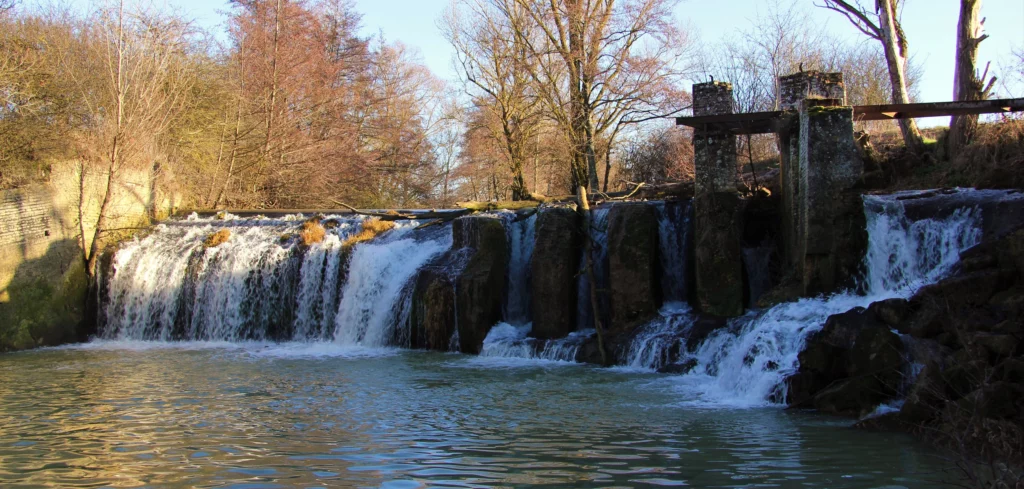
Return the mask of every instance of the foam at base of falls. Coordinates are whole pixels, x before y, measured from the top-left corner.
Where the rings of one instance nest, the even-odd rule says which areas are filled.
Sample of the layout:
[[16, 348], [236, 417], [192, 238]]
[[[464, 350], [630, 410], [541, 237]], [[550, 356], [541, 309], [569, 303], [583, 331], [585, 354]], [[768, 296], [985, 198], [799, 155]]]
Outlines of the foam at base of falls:
[[577, 353], [583, 341], [592, 334], [594, 330], [586, 330], [572, 333], [566, 338], [546, 341], [528, 337], [532, 324], [517, 326], [506, 323], [499, 323], [492, 327], [484, 341], [480, 356], [485, 357], [512, 358], [566, 362], [575, 362]]

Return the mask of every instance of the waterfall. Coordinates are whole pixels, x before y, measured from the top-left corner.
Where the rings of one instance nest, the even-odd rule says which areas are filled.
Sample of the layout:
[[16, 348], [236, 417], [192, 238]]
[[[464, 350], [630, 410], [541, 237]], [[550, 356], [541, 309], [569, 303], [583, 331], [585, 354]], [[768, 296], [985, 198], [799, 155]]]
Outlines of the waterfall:
[[674, 202], [667, 202], [657, 205], [659, 224], [660, 259], [662, 268], [661, 277], [661, 284], [665, 303], [682, 303], [687, 301], [688, 268], [687, 270], [690, 233], [690, 220], [691, 200], [684, 203]]
[[[103, 339], [236, 341], [247, 340], [333, 340], [342, 345], [382, 346], [400, 343], [402, 331], [395, 329], [409, 310], [411, 278], [422, 265], [451, 246], [450, 226], [435, 227], [433, 231], [413, 231], [414, 224], [402, 224], [374, 240], [356, 245], [346, 261], [341, 242], [362, 225], [362, 218], [335, 218], [323, 241], [305, 247], [294, 237], [305, 217], [297, 215], [277, 219], [255, 218], [200, 218], [194, 215], [186, 219], [156, 225], [148, 235], [124, 244], [113, 257], [102, 335]], [[230, 231], [230, 239], [216, 247], [204, 248], [203, 239], [221, 228]]]
[[355, 247], [350, 260], [347, 281], [343, 289], [335, 325], [334, 340], [341, 345], [379, 347], [395, 344], [398, 324], [407, 324], [402, 316], [408, 314], [410, 297], [409, 287], [416, 272], [433, 258], [452, 247], [450, 227], [443, 233], [435, 233], [432, 239], [419, 240], [412, 236], [412, 227], [395, 229], [376, 241], [361, 244]]
[[[155, 226], [148, 235], [124, 244], [113, 256], [105, 315], [105, 327], [100, 336], [109, 339], [159, 340], [217, 340], [221, 341], [289, 339], [296, 333], [306, 337], [322, 337], [325, 317], [330, 316], [337, 292], [339, 242], [359, 225], [360, 220], [338, 219], [338, 226], [328, 230], [324, 241], [302, 250], [294, 236], [303, 219], [301, 215], [276, 219], [200, 218], [194, 215], [185, 220], [171, 221]], [[219, 246], [206, 248], [202, 240], [220, 229], [230, 230], [230, 238]]]
[[574, 362], [579, 348], [588, 337], [593, 334], [594, 330], [586, 330], [572, 333], [568, 337], [554, 340], [538, 340], [527, 336], [530, 331], [530, 324], [518, 326], [506, 323], [499, 323], [491, 329], [484, 341], [480, 356], [496, 358], [513, 358], [568, 362]]
[[748, 406], [783, 403], [786, 395], [784, 379], [798, 368], [797, 358], [807, 336], [821, 328], [829, 316], [887, 298], [911, 296], [921, 286], [936, 281], [949, 272], [958, 259], [961, 251], [981, 241], [981, 212], [974, 208], [959, 209], [945, 218], [911, 221], [906, 217], [902, 203], [893, 196], [864, 196], [869, 242], [864, 262], [867, 273], [859, 288], [861, 293], [846, 291], [828, 297], [806, 298], [731, 320], [727, 327], [712, 334], [699, 345], [687, 345], [695, 362], [692, 371], [673, 380], [681, 394], [693, 402], [706, 402]]
[[[609, 206], [595, 208], [591, 213], [592, 221], [590, 230], [593, 250], [593, 275], [597, 283], [598, 290], [608, 290], [608, 264], [607, 241]], [[586, 263], [586, 258], [581, 255], [579, 269], [579, 276], [577, 280], [577, 331], [589, 329], [594, 329], [594, 322], [589, 279], [585, 271]], [[600, 313], [605, 317], [609, 316], [607, 294], [598, 294], [599, 298], [603, 299], [599, 305]]]
[[536, 214], [524, 219], [519, 220], [519, 215], [515, 213], [503, 213], [502, 217], [504, 221], [508, 237], [510, 256], [504, 316], [506, 322], [511, 324], [522, 325], [529, 323], [531, 318], [530, 305], [531, 298], [530, 291], [530, 270], [535, 240], [535, 234]]

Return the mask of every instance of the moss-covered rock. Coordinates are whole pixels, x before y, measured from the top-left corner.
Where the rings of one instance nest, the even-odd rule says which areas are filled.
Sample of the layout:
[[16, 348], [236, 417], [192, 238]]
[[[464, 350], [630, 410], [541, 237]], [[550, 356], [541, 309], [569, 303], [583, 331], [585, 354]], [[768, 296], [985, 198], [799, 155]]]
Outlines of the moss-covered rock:
[[609, 210], [607, 240], [611, 311], [610, 332], [628, 332], [653, 318], [660, 307], [659, 224], [655, 208], [644, 203], [617, 204]]
[[[13, 351], [45, 346], [53, 346], [79, 340], [84, 318], [89, 282], [84, 265], [79, 258], [78, 249], [73, 240], [52, 244], [47, 254], [34, 261], [39, 263], [25, 262], [16, 272], [14, 278], [0, 298], [0, 351]], [[51, 274], [41, 273], [36, 265], [48, 270]]]
[[580, 223], [578, 214], [573, 209], [548, 207], [539, 210], [535, 230], [535, 246], [531, 261], [531, 309], [533, 317], [532, 336], [542, 339], [562, 338], [576, 328], [576, 309], [577, 297], [576, 278], [581, 252]]

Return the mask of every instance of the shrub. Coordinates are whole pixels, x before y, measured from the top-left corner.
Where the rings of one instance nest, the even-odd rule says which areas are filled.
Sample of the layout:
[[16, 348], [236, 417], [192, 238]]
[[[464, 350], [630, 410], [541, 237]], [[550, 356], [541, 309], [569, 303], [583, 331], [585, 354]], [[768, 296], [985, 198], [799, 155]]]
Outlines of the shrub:
[[306, 246], [310, 246], [313, 244], [322, 242], [326, 233], [325, 228], [320, 224], [318, 220], [313, 219], [307, 221], [302, 224], [302, 228], [299, 234], [301, 243]]
[[204, 240], [203, 244], [205, 248], [211, 248], [216, 247], [228, 241], [231, 235], [230, 230], [226, 229], [223, 229], [211, 234]]
[[378, 235], [394, 228], [396, 224], [392, 221], [383, 221], [376, 218], [364, 220], [359, 232], [348, 237], [343, 244], [344, 250], [349, 250], [357, 244], [372, 239]]

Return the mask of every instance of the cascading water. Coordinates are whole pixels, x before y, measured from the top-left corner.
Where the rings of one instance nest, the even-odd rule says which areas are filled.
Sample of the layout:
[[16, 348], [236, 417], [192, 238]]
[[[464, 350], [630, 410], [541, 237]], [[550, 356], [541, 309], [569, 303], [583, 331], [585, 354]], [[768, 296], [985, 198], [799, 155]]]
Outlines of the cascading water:
[[958, 260], [961, 251], [981, 241], [981, 211], [971, 208], [960, 209], [945, 218], [911, 221], [906, 218], [902, 203], [893, 196], [864, 196], [869, 243], [864, 262], [867, 273], [861, 284], [861, 294], [851, 291], [779, 305], [759, 313], [752, 312], [743, 317], [732, 320], [727, 327], [713, 334], [700, 345], [689, 345], [695, 363], [690, 373], [675, 378], [676, 386], [685, 397], [693, 401], [739, 405], [759, 405], [781, 403], [785, 398], [785, 378], [797, 369], [797, 357], [808, 335], [820, 329], [829, 316], [887, 298], [911, 296], [920, 286], [936, 281], [949, 272]]
[[572, 333], [566, 338], [551, 340], [540, 340], [528, 337], [530, 330], [530, 324], [518, 326], [506, 323], [499, 323], [492, 328], [484, 341], [480, 356], [484, 357], [505, 358], [513, 358], [569, 362], [575, 362], [578, 350], [589, 336], [593, 334], [594, 330], [585, 330]]
[[[113, 256], [112, 273], [107, 282], [108, 292], [103, 337], [109, 339], [162, 340], [239, 340], [288, 339], [299, 333], [303, 337], [322, 337], [324, 318], [331, 315], [328, 307], [337, 295], [338, 244], [360, 221], [341, 219], [337, 227], [328, 231], [324, 241], [313, 245], [303, 252], [292, 235], [302, 221], [301, 215], [278, 219], [203, 219], [193, 216], [185, 220], [157, 225], [149, 235], [126, 244]], [[215, 247], [204, 247], [203, 239], [219, 229], [227, 229], [231, 234], [227, 241]]]
[[[341, 345], [378, 347], [395, 344], [403, 314], [408, 312], [408, 283], [419, 267], [451, 246], [450, 226], [415, 232], [411, 224], [400, 225], [373, 241], [355, 245], [347, 261], [341, 245], [345, 238], [360, 227], [363, 219], [337, 218], [322, 241], [304, 248], [294, 236], [303, 216], [289, 216], [279, 219], [200, 218], [193, 215], [184, 221], [172, 221], [156, 226], [148, 236], [126, 244], [114, 255], [105, 310], [105, 327], [101, 334], [104, 339], [237, 341], [244, 340], [334, 340]], [[230, 230], [229, 240], [215, 247], [204, 247], [203, 239], [219, 229]]]
[[516, 213], [506, 213], [502, 215], [504, 221], [508, 237], [510, 256], [508, 272], [507, 295], [505, 302], [504, 318], [507, 323], [518, 325], [523, 325], [530, 322], [530, 265], [534, 247], [535, 235], [536, 214], [521, 220]]
[[433, 258], [452, 247], [451, 232], [435, 233], [432, 238], [421, 241], [411, 236], [412, 227], [394, 229], [380, 240], [359, 245], [353, 251], [335, 325], [334, 341], [345, 346], [381, 347], [396, 344], [397, 326], [406, 323], [404, 315], [408, 314], [411, 297], [406, 288], [417, 271]]
[[678, 202], [666, 202], [658, 205], [660, 257], [662, 269], [661, 283], [663, 296], [666, 303], [682, 303], [687, 301], [687, 295], [688, 271], [687, 266], [688, 244], [690, 237], [690, 216], [691, 202], [682, 203]]

